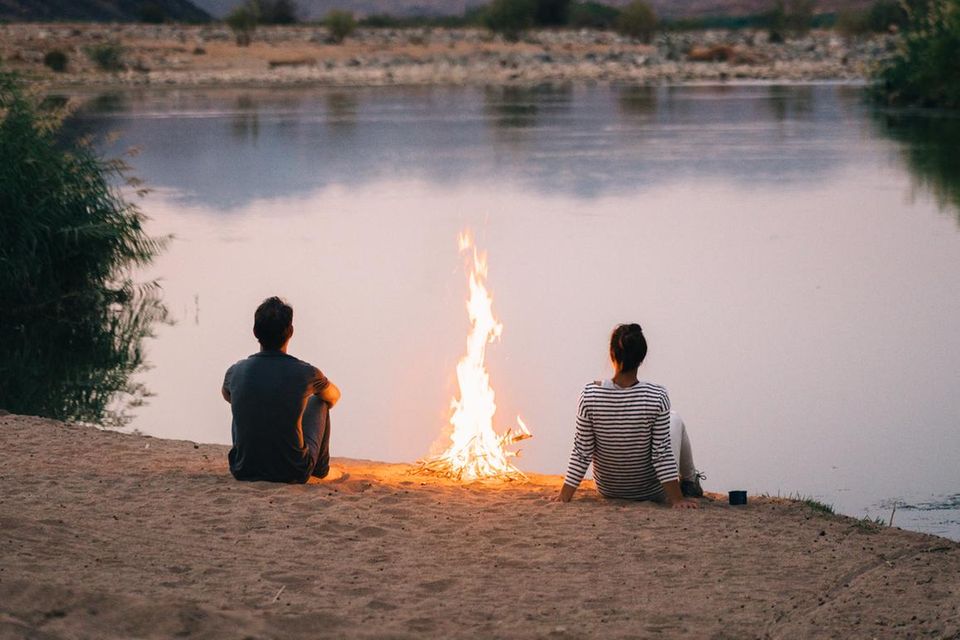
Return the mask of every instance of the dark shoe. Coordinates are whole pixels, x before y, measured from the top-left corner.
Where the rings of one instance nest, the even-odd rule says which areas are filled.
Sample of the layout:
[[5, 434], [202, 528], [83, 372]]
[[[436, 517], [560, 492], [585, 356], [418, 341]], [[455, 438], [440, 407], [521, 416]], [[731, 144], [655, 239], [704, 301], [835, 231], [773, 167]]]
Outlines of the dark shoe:
[[702, 498], [704, 494], [702, 487], [700, 483], [700, 479], [706, 479], [706, 476], [702, 472], [697, 471], [693, 479], [687, 480], [681, 480], [680, 485], [681, 492], [684, 497]]

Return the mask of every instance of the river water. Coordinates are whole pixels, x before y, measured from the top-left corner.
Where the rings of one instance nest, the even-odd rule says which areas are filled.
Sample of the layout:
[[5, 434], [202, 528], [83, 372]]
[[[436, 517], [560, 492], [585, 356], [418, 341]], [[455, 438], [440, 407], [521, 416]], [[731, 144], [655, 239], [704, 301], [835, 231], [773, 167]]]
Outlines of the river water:
[[525, 470], [562, 474], [570, 450], [578, 392], [586, 382], [610, 374], [606, 351], [609, 332], [617, 322], [641, 322], [651, 347], [640, 376], [665, 385], [688, 426], [707, 490], [809, 496], [848, 514], [888, 519], [896, 503], [895, 525], [960, 539], [960, 132], [957, 120], [873, 112], [862, 103], [860, 88], [840, 85], [758, 86], [240, 90], [160, 90], [85, 95], [69, 126], [95, 135], [108, 155], [137, 145], [136, 174], [155, 190], [141, 202], [154, 234], [174, 233], [175, 240], [143, 277], [159, 278], [176, 324], [161, 327], [146, 347], [152, 367], [140, 377], [155, 397], [133, 412], [132, 428], [161, 437], [228, 443], [229, 407], [218, 395], [224, 369], [257, 348], [251, 332], [253, 308], [267, 295], [282, 295], [296, 308], [292, 353], [321, 367], [345, 393], [333, 416], [333, 455], [412, 462], [438, 444], [455, 390], [454, 366], [465, 349], [467, 274], [457, 246], [457, 233], [469, 227], [489, 258], [488, 283], [504, 333], [487, 351], [502, 430], [520, 414], [533, 432], [518, 463]]

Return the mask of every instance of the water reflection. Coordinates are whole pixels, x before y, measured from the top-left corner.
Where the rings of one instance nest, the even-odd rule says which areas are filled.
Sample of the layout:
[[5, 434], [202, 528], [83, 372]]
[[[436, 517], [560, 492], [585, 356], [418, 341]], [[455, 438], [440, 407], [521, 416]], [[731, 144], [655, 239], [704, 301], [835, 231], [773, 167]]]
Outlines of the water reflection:
[[231, 131], [234, 137], [243, 142], [249, 142], [255, 144], [259, 136], [260, 125], [259, 120], [259, 112], [257, 104], [250, 95], [242, 95], [237, 98], [235, 108], [231, 120]]
[[[91, 133], [120, 130], [125, 144], [144, 148], [138, 164], [155, 186], [173, 188], [180, 200], [228, 213], [258, 200], [294, 196], [337, 184], [359, 187], [385, 179], [417, 179], [453, 185], [481, 182], [508, 182], [543, 193], [564, 193], [590, 199], [679, 180], [694, 185], [719, 178], [748, 184], [775, 183], [799, 187], [827, 179], [844, 165], [857, 161], [857, 148], [861, 143], [862, 114], [858, 89], [830, 87], [632, 87], [588, 88], [563, 85], [528, 88], [411, 88], [259, 91], [247, 90], [140, 92], [121, 98], [111, 93], [86, 102], [70, 123], [77, 131]], [[771, 136], [783, 146], [773, 150]]]
[[960, 224], [960, 117], [948, 115], [927, 115], [887, 112], [876, 112], [873, 118], [881, 132], [899, 143], [899, 155], [914, 181], [915, 188], [931, 194], [941, 209], [952, 211]]
[[169, 321], [167, 311], [155, 286], [136, 287], [128, 283], [121, 290], [106, 292], [102, 289], [75, 289], [69, 297], [61, 297], [48, 304], [39, 298], [31, 308], [5, 308], [2, 322], [5, 338], [0, 354], [0, 406], [12, 412], [110, 426], [122, 426], [130, 421], [133, 409], [140, 406], [151, 393], [135, 376], [145, 368], [144, 339], [152, 335], [157, 324]]
[[334, 129], [351, 130], [356, 126], [357, 120], [359, 101], [355, 93], [343, 91], [333, 91], [327, 95], [325, 104], [326, 108], [326, 121], [328, 126]]

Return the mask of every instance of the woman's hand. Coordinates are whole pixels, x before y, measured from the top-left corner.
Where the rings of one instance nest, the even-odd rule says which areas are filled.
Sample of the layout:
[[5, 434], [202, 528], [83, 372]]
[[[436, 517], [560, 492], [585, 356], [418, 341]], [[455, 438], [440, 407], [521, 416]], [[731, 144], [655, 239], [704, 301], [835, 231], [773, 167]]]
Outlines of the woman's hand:
[[699, 502], [693, 499], [684, 498], [671, 504], [671, 509], [699, 509]]
[[571, 485], [564, 484], [561, 489], [560, 493], [556, 497], [555, 495], [554, 501], [566, 503], [566, 502], [570, 502], [576, 490], [575, 488], [570, 486]]

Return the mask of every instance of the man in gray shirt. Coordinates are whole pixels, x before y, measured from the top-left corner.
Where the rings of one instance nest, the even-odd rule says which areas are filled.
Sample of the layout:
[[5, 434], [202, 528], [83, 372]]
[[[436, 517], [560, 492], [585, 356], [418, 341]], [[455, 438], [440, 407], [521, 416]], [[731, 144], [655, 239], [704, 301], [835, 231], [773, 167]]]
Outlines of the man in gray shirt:
[[232, 365], [226, 372], [222, 388], [223, 398], [231, 404], [233, 445], [228, 457], [231, 472], [237, 480], [261, 480], [304, 484], [312, 476], [323, 478], [329, 473], [330, 410], [341, 397], [339, 389], [316, 367], [287, 354], [287, 346], [293, 334], [293, 308], [276, 296], [265, 300], [255, 311], [254, 334], [261, 346], [260, 351]]

